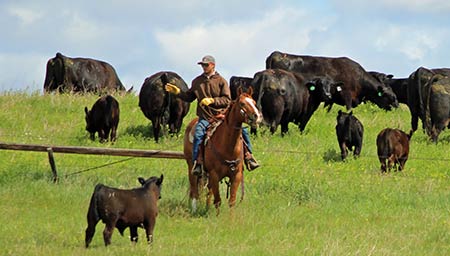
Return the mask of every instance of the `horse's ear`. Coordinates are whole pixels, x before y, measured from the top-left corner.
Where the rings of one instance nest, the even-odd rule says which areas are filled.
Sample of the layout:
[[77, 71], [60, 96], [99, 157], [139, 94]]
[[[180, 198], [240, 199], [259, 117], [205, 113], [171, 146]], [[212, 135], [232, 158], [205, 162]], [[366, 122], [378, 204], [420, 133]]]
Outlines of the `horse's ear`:
[[247, 92], [251, 97], [253, 94], [253, 87], [251, 86], [250, 85], [247, 91]]

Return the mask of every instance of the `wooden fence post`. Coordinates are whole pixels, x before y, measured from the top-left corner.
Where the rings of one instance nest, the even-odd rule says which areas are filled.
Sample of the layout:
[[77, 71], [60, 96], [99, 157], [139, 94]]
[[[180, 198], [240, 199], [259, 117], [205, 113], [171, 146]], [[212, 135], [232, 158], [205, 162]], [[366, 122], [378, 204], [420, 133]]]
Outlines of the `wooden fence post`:
[[48, 155], [49, 161], [51, 168], [53, 176], [53, 182], [56, 183], [58, 179], [57, 174], [56, 166], [55, 161], [53, 155], [53, 151], [51, 147], [47, 148]]

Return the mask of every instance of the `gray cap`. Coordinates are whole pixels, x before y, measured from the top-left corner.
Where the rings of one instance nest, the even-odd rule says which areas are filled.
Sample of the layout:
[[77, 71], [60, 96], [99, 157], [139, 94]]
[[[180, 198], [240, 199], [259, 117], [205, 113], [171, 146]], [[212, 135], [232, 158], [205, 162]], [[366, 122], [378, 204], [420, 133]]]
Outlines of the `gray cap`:
[[201, 61], [196, 64], [207, 64], [211, 63], [215, 64], [215, 60], [213, 56], [209, 55], [207, 55], [203, 57]]

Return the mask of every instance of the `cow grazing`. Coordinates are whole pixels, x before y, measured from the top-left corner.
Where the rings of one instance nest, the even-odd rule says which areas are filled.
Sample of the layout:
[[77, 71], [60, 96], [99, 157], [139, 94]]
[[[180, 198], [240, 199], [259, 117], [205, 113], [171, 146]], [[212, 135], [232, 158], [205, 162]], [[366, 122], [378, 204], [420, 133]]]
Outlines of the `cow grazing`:
[[354, 116], [352, 112], [348, 114], [343, 112], [340, 109], [338, 112], [336, 129], [336, 133], [341, 152], [341, 157], [344, 161], [348, 154], [348, 150], [353, 151], [355, 157], [359, 156], [362, 148], [363, 136], [364, 131], [362, 123]]
[[334, 58], [303, 55], [295, 55], [274, 51], [266, 60], [266, 69], [272, 69], [279, 68], [297, 73], [307, 77], [328, 77], [335, 82], [335, 87], [331, 88], [332, 98], [332, 102], [344, 106], [349, 110], [363, 102], [370, 101], [374, 103], [379, 107], [386, 110], [391, 110], [392, 107], [398, 107], [398, 102], [396, 97], [391, 88], [386, 86], [378, 81], [364, 70], [358, 63], [346, 57]]
[[390, 74], [386, 74], [374, 71], [369, 71], [368, 73], [370, 74], [380, 82], [387, 86], [391, 87], [392, 90], [396, 96], [399, 103], [408, 104], [407, 97], [408, 78], [394, 78], [394, 76]]
[[244, 77], [232, 76], [230, 79], [229, 83], [231, 96], [231, 99], [234, 100], [237, 98], [237, 94], [239, 86], [241, 89], [242, 87], [243, 92], [247, 92], [248, 89], [251, 85], [253, 78], [249, 77]]
[[396, 171], [400, 171], [404, 169], [404, 166], [408, 158], [409, 152], [409, 146], [410, 140], [413, 133], [412, 129], [408, 135], [406, 133], [398, 129], [384, 128], [378, 135], [376, 140], [378, 157], [381, 164], [381, 171], [384, 172], [390, 171], [392, 167]]
[[189, 90], [185, 81], [176, 73], [166, 71], [168, 72], [158, 72], [147, 78], [145, 80], [141, 88], [139, 95], [139, 106], [146, 118], [152, 121], [154, 139], [157, 143], [159, 140], [161, 127], [169, 126], [169, 133], [173, 135], [179, 133], [183, 119], [189, 111], [190, 103], [183, 101], [177, 97], [165, 91], [164, 86], [167, 82], [175, 85], [183, 91]]
[[57, 53], [55, 57], [48, 60], [44, 85], [44, 93], [55, 92], [63, 93], [67, 92], [86, 93], [84, 92], [105, 93], [111, 93], [117, 91], [125, 91], [125, 88], [122, 84], [114, 68], [108, 63], [98, 60], [87, 58], [73, 58], [67, 57], [60, 53]]
[[272, 134], [276, 131], [278, 125], [281, 125], [281, 134], [288, 132], [288, 123], [293, 122], [298, 125], [301, 132], [305, 129], [307, 123], [326, 95], [323, 91], [320, 80], [307, 80], [301, 75], [279, 69], [270, 69], [258, 72], [254, 76], [252, 83], [252, 87], [256, 90], [252, 97], [257, 101], [257, 105], [263, 114], [264, 122], [269, 126]]
[[85, 107], [85, 111], [86, 129], [90, 134], [91, 140], [95, 140], [95, 133], [97, 132], [101, 142], [107, 141], [110, 133], [110, 140], [115, 142], [117, 133], [117, 129], [119, 121], [120, 111], [118, 102], [115, 98], [110, 95], [106, 95], [99, 98], [94, 104], [91, 110]]
[[129, 226], [130, 232], [130, 240], [137, 243], [138, 239], [137, 227], [142, 227], [145, 229], [148, 244], [153, 241], [153, 233], [158, 213], [157, 201], [161, 198], [161, 188], [163, 180], [163, 174], [159, 178], [154, 176], [146, 180], [140, 177], [138, 179], [142, 187], [126, 190], [109, 187], [101, 184], [97, 184], [91, 198], [87, 216], [88, 225], [86, 229], [85, 246], [88, 247], [94, 235], [97, 223], [101, 220], [106, 225], [103, 234], [105, 246], [111, 244], [111, 237], [115, 227], [117, 228], [122, 236], [125, 229]]

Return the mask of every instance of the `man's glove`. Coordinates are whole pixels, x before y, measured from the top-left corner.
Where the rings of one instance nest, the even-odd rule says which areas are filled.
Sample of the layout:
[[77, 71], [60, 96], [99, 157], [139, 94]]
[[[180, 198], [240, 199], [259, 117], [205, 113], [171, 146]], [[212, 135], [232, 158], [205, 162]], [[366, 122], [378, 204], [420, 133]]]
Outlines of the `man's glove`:
[[176, 95], [180, 93], [180, 89], [176, 86], [172, 84], [168, 83], [165, 86], [165, 90], [168, 92]]
[[213, 103], [214, 103], [214, 99], [212, 98], [203, 98], [200, 103], [202, 105], [208, 106], [209, 105]]

